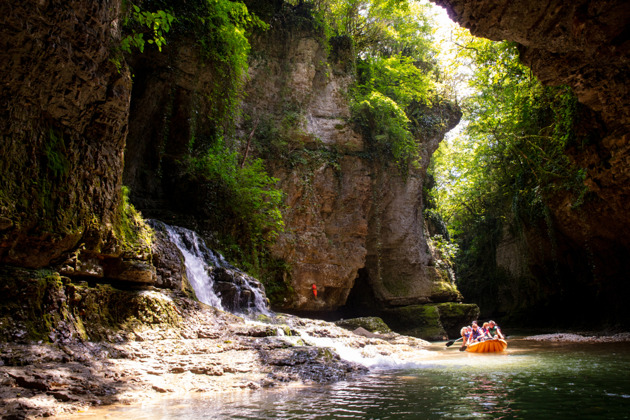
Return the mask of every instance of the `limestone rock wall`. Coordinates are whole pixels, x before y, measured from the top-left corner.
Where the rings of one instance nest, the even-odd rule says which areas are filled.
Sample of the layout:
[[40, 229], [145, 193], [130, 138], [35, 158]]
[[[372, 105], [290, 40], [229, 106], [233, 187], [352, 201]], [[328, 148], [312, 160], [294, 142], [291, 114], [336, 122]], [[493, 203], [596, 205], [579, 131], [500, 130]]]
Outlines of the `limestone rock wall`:
[[[290, 267], [286, 280], [293, 292], [282, 305], [282, 309], [330, 311], [345, 305], [361, 269], [367, 276], [367, 287], [374, 290], [374, 305], [386, 306], [462, 299], [443, 269], [435, 266], [434, 251], [428, 246], [422, 213], [422, 184], [429, 159], [445, 132], [455, 124], [460, 115], [455, 107], [443, 103], [424, 110], [436, 126], [428, 125], [422, 136], [423, 167], [413, 171], [407, 179], [401, 177], [397, 168], [371, 153], [367, 141], [351, 124], [347, 90], [354, 80], [351, 45], [342, 38], [333, 40], [330, 51], [308, 17], [285, 14], [266, 31], [253, 38], [249, 73], [236, 134], [230, 141], [237, 141], [247, 158], [264, 157], [269, 173], [280, 180], [278, 185], [285, 193], [284, 220], [287, 228], [270, 247], [271, 253]], [[147, 54], [134, 60], [134, 83], [124, 179], [132, 192], [132, 201], [148, 216], [197, 230], [207, 239], [213, 240], [212, 215], [206, 214], [219, 197], [213, 196], [211, 189], [181, 175], [176, 163], [191, 153], [189, 140], [194, 136], [197, 142], [212, 137], [212, 125], [206, 117], [213, 107], [206, 94], [212, 87], [212, 66], [204, 62], [192, 39], [172, 40], [162, 54]], [[313, 295], [312, 284], [319, 292], [316, 300]]]
[[120, 38], [120, 0], [106, 0], [97, 2], [48, 0], [27, 0], [18, 2], [2, 2], [0, 8], [0, 263], [31, 267], [42, 267], [57, 261], [63, 254], [81, 242], [85, 249], [104, 254], [119, 254], [121, 249], [111, 229], [120, 208], [121, 179], [131, 84], [129, 73], [124, 66], [118, 71], [113, 63], [112, 48]]
[[[361, 269], [364, 279], [360, 287], [369, 289], [373, 300], [365, 304], [377, 307], [460, 300], [460, 296], [444, 269], [435, 267], [434, 254], [427, 243], [427, 234], [422, 213], [422, 188], [429, 159], [447, 130], [453, 127], [460, 118], [459, 110], [445, 103], [423, 110], [442, 124], [439, 129], [432, 127], [420, 134], [423, 151], [422, 166], [404, 177], [395, 165], [371, 154], [368, 142], [349, 122], [350, 112], [346, 91], [353, 81], [353, 73], [343, 58], [348, 52], [334, 42], [330, 55], [312, 31], [297, 30], [264, 34], [255, 44], [256, 58], [252, 63], [243, 114], [260, 124], [272, 125], [287, 144], [270, 156], [268, 152], [266, 158], [273, 175], [279, 179], [279, 185], [286, 194], [284, 215], [286, 230], [272, 247], [273, 254], [290, 265], [290, 283], [295, 295], [285, 302], [284, 309], [311, 311], [331, 311], [345, 305]], [[253, 124], [243, 122], [242, 133], [247, 134]], [[319, 292], [316, 299], [312, 292], [313, 283]], [[274, 139], [258, 139], [269, 142]]]
[[449, 278], [448, 270], [439, 266], [440, 255], [429, 242], [430, 232], [426, 225], [422, 211], [424, 207], [422, 191], [426, 180], [426, 172], [431, 156], [437, 148], [445, 133], [456, 125], [461, 115], [459, 110], [448, 104], [442, 104], [437, 107], [424, 109], [425, 116], [431, 116], [445, 125], [440, 129], [430, 128], [420, 133], [422, 144], [421, 166], [404, 177], [395, 168], [378, 165], [373, 166], [372, 203], [369, 219], [368, 249], [365, 276], [379, 300], [386, 301], [389, 306], [399, 306], [423, 303], [454, 301], [462, 301], [462, 296], [452, 284], [455, 278]]

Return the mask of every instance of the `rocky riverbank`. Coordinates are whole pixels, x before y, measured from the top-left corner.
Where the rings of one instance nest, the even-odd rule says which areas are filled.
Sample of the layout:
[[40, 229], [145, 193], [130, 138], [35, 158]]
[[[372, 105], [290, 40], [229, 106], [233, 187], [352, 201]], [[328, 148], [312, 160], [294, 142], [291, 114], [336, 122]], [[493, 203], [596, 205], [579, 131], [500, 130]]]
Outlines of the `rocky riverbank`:
[[[279, 314], [253, 322], [213, 308], [176, 293], [159, 291], [143, 292], [145, 300], [170, 305], [182, 322], [135, 323], [132, 328], [110, 329], [104, 341], [88, 341], [66, 337], [52, 342], [0, 343], [0, 410], [3, 419], [37, 418], [70, 413], [98, 405], [137, 403], [167, 393], [174, 395], [193, 392], [208, 393], [278, 387], [300, 384], [324, 383], [350, 378], [368, 371], [368, 366], [377, 358], [385, 358], [392, 364], [402, 364], [423, 358], [426, 341], [393, 333], [374, 334], [359, 328], [356, 333], [327, 322]], [[341, 359], [339, 352], [350, 352], [361, 364]], [[64, 337], [63, 331], [56, 329], [56, 337]]]

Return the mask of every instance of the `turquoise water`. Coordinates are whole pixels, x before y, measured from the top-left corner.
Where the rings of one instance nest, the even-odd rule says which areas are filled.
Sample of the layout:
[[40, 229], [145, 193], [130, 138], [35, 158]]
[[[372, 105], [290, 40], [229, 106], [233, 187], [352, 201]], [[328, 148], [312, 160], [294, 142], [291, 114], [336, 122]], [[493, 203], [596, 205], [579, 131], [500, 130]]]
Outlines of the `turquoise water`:
[[623, 419], [630, 419], [630, 344], [572, 344], [538, 343], [511, 339], [508, 351], [500, 354], [475, 354], [458, 351], [457, 346], [446, 348], [443, 343], [433, 345], [431, 354], [426, 361], [411, 369], [377, 370], [356, 380], [320, 386], [207, 396], [203, 394], [181, 400], [163, 399], [156, 403], [135, 407], [122, 407], [107, 411], [107, 418], [162, 419], [332, 419]]

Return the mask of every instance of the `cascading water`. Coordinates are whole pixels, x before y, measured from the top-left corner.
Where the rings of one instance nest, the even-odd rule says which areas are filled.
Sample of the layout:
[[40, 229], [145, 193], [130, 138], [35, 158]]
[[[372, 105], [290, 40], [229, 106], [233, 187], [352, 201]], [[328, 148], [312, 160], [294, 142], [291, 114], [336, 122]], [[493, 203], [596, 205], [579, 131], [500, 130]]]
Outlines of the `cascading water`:
[[184, 257], [188, 280], [200, 301], [216, 308], [242, 314], [260, 314], [271, 315], [262, 286], [258, 281], [232, 266], [227, 262], [223, 256], [207, 247], [203, 239], [193, 231], [182, 227], [171, 226], [159, 221], [153, 220], [149, 223], [156, 229], [164, 231], [172, 243], [176, 245]]
[[[262, 314], [275, 316], [269, 309], [262, 287], [258, 281], [232, 266], [219, 254], [208, 248], [203, 240], [195, 232], [185, 228], [172, 226], [154, 220], [149, 223], [158, 231], [164, 232], [172, 243], [176, 245], [184, 257], [188, 279], [200, 301], [220, 309], [241, 314]], [[306, 328], [300, 326], [298, 321], [291, 329], [298, 335], [286, 338], [280, 327], [277, 334], [293, 346], [300, 341], [309, 345], [333, 349], [344, 360], [360, 364], [369, 368], [394, 369], [417, 367], [424, 364], [425, 352], [418, 350], [411, 352], [407, 351], [394, 354], [383, 355], [377, 350], [370, 351], [369, 346], [360, 349], [351, 347], [341, 337], [333, 338], [315, 336]], [[269, 325], [250, 320], [249, 324]], [[321, 332], [326, 326], [316, 328]], [[335, 336], [334, 331], [329, 334]]]

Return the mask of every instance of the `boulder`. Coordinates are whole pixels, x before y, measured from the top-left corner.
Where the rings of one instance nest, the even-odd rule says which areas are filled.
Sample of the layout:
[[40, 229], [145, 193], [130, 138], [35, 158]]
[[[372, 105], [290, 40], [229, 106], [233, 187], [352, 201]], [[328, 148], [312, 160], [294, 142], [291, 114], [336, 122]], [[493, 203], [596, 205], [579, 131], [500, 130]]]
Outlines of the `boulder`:
[[335, 325], [339, 326], [346, 329], [353, 331], [359, 328], [363, 328], [368, 331], [374, 333], [387, 333], [392, 331], [385, 323], [381, 318], [377, 317], [359, 317], [361, 318], [343, 319], [335, 322]]
[[476, 305], [450, 302], [437, 304], [415, 305], [393, 308], [382, 311], [381, 316], [393, 330], [401, 334], [408, 335], [431, 341], [438, 341], [459, 336], [459, 331], [462, 326], [468, 325], [479, 316], [479, 309]]

